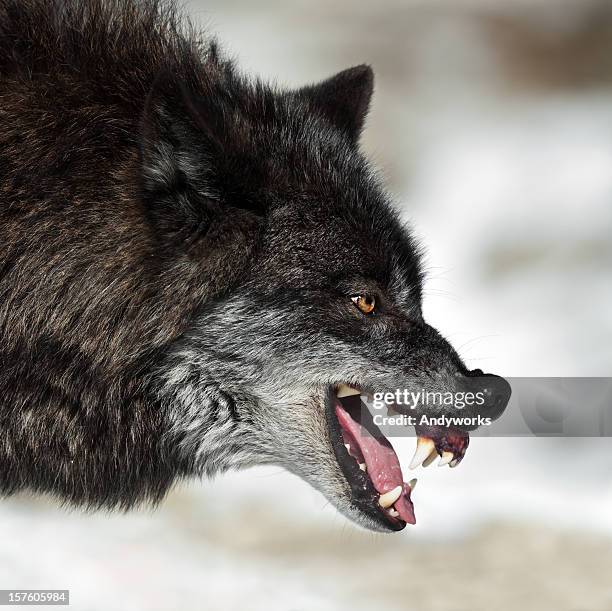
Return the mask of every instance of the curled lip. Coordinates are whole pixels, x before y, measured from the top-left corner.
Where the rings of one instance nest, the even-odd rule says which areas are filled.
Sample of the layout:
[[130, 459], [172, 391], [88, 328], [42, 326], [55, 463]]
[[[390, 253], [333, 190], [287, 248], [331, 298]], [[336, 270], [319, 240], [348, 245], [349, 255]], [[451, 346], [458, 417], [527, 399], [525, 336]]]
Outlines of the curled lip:
[[[413, 505], [410, 497], [416, 481], [404, 482], [399, 461], [390, 443], [373, 422], [368, 410], [361, 408], [360, 394], [369, 394], [362, 387], [339, 384], [329, 387], [326, 396], [326, 410], [331, 441], [339, 465], [350, 487], [352, 504], [384, 530], [401, 531], [408, 523], [415, 524]], [[458, 466], [469, 443], [469, 435], [463, 431], [439, 427], [415, 427], [418, 436], [416, 452], [408, 468], [413, 469], [421, 465], [428, 466], [436, 457], [441, 456], [439, 466]]]

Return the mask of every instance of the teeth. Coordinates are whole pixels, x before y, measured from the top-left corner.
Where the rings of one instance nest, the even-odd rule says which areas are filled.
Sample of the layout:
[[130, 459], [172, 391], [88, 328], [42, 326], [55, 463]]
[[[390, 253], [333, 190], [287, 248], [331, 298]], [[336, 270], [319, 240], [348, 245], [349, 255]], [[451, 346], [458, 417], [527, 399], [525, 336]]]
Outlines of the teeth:
[[337, 397], [340, 398], [351, 396], [360, 395], [360, 391], [356, 389], [344, 384], [340, 384], [337, 389], [336, 394]]
[[350, 444], [345, 443], [344, 445], [347, 451], [350, 452]]
[[413, 489], [415, 488], [417, 483], [417, 480], [418, 479], [414, 478], [408, 482], [408, 486], [409, 486], [411, 490], [415, 490]]
[[423, 467], [427, 467], [433, 463], [435, 459], [439, 457], [437, 450], [434, 449], [430, 454], [425, 460], [422, 464]]
[[433, 451], [435, 451], [435, 445], [432, 439], [424, 437], [417, 437], [417, 447], [415, 453], [411, 462], [409, 466], [410, 469], [414, 469], [418, 467], [424, 460], [428, 458]]
[[441, 461], [438, 464], [439, 467], [442, 467], [452, 462], [454, 458], [454, 454], [451, 452], [446, 451], [442, 453]]
[[389, 510], [388, 508], [388, 513], [393, 517], [399, 517], [399, 514], [395, 509], [391, 508]]
[[457, 459], [455, 459], [450, 462], [450, 468], [454, 468], [459, 464], [459, 460]]
[[365, 472], [367, 471], [367, 468], [365, 463], [360, 463], [359, 466], [360, 469]]
[[379, 504], [384, 508], [389, 508], [398, 500], [402, 493], [402, 486], [398, 486], [387, 493], [380, 495]]

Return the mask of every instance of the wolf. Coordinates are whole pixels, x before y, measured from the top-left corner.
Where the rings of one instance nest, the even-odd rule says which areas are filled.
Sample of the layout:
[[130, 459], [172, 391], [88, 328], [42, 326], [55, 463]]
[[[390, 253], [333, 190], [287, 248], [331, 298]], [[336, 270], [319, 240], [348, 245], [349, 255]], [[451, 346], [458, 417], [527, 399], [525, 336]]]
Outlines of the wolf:
[[[486, 397], [478, 412], [497, 419], [507, 404], [510, 389], [503, 378], [468, 369], [452, 346], [423, 319], [420, 249], [358, 145], [373, 91], [373, 71], [367, 64], [349, 68], [321, 82], [285, 90], [243, 74], [223, 54], [215, 39], [191, 26], [173, 2], [117, 0], [0, 0], [0, 493], [5, 496], [21, 491], [51, 495], [61, 502], [91, 508], [128, 509], [144, 502], [158, 503], [177, 481], [260, 464], [280, 465], [314, 486], [343, 514], [368, 529], [392, 533], [414, 522], [410, 483], [405, 482], [393, 447], [354, 403], [387, 389], [434, 387], [439, 391], [475, 390]], [[469, 429], [419, 425], [414, 467], [439, 455], [443, 464], [458, 465], [469, 442]], [[451, 407], [439, 406], [436, 414], [452, 413]]]

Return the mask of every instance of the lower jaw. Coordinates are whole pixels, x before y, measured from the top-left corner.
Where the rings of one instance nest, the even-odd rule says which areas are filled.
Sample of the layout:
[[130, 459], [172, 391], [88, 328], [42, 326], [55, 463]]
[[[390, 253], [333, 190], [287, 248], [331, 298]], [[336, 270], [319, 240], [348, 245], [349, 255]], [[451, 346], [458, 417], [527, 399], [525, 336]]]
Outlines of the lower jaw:
[[399, 518], [391, 518], [382, 511], [372, 508], [371, 503], [361, 503], [357, 500], [352, 499], [352, 506], [357, 510], [362, 518], [360, 521], [367, 529], [385, 533], [398, 532], [406, 528], [407, 523]]

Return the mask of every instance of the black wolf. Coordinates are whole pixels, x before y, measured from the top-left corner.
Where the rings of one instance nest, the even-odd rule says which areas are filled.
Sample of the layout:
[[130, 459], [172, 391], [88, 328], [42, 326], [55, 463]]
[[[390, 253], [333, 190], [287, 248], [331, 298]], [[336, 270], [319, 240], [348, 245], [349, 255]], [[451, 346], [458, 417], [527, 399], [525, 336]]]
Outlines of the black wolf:
[[[63, 501], [93, 507], [130, 507], [142, 501], [158, 501], [177, 479], [265, 463], [280, 464], [307, 480], [348, 516], [373, 530], [398, 530], [414, 519], [408, 484], [404, 484], [396, 456], [386, 439], [359, 439], [364, 423], [337, 398], [353, 392], [370, 393], [433, 381], [445, 390], [472, 388], [480, 372], [469, 372], [451, 346], [422, 319], [419, 250], [357, 146], [373, 89], [373, 72], [367, 65], [350, 68], [319, 84], [284, 91], [242, 76], [211, 39], [203, 38], [180, 17], [172, 3], [122, 0], [0, 0], [0, 490], [4, 495], [23, 490], [53, 494]], [[468, 443], [466, 431], [423, 427], [416, 463], [431, 453], [457, 465]], [[504, 408], [509, 394], [502, 379], [490, 375], [483, 386], [488, 416], [497, 417]]]

